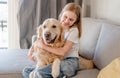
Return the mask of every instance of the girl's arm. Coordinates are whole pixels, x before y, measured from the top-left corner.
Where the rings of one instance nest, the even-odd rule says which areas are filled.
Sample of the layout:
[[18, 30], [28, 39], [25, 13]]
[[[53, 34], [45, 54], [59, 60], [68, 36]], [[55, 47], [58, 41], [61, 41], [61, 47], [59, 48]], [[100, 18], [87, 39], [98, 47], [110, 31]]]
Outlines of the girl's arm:
[[64, 56], [67, 54], [67, 53], [71, 48], [73, 44], [73, 42], [71, 41], [66, 41], [66, 42], [63, 47], [59, 48], [50, 47], [44, 44], [42, 40], [43, 39], [40, 39], [38, 45], [38, 47], [40, 47], [48, 51], [57, 55]]

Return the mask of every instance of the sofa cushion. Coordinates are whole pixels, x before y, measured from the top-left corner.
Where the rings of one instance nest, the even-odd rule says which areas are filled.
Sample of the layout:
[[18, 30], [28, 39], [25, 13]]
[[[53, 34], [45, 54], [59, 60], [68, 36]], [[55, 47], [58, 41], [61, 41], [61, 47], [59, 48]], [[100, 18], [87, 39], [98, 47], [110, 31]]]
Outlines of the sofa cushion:
[[23, 69], [26, 65], [33, 65], [34, 63], [28, 59], [27, 55], [28, 51], [28, 49], [14, 49], [16, 50], [11, 49], [7, 49], [5, 50], [0, 50], [0, 75], [6, 75], [4, 74], [9, 75], [11, 72], [12, 75], [15, 74], [21, 73]]
[[99, 70], [97, 69], [90, 69], [86, 70], [80, 70], [76, 76], [72, 77], [73, 78], [97, 78], [98, 73], [99, 75]]
[[103, 23], [102, 20], [100, 20], [89, 18], [83, 18], [82, 23], [82, 35], [80, 39], [80, 45], [79, 43], [80, 47], [80, 50], [79, 51], [80, 55], [84, 57], [89, 59], [93, 59], [93, 57], [95, 50], [97, 42], [100, 32], [102, 24]]
[[94, 59], [94, 60], [96, 67], [99, 67], [97, 68], [101, 69], [111, 62], [112, 60], [120, 56], [120, 26], [109, 24], [105, 23], [107, 24], [103, 24], [100, 35], [97, 45], [95, 52]]

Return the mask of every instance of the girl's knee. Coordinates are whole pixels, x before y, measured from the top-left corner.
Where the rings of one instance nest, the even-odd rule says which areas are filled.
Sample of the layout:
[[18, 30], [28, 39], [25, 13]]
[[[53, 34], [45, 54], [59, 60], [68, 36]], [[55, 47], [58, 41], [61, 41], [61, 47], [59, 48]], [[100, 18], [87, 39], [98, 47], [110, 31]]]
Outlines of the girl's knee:
[[22, 74], [24, 78], [29, 78], [29, 74], [27, 70], [28, 69], [23, 69]]
[[29, 78], [29, 74], [35, 69], [31, 67], [25, 67], [22, 72], [22, 73], [24, 77], [25, 78]]
[[23, 74], [25, 71], [25, 73], [29, 73], [35, 69], [31, 67], [25, 67], [23, 70]]
[[25, 68], [24, 68], [22, 72], [23, 76], [27, 74], [29, 74], [29, 71], [28, 73], [29, 69]]

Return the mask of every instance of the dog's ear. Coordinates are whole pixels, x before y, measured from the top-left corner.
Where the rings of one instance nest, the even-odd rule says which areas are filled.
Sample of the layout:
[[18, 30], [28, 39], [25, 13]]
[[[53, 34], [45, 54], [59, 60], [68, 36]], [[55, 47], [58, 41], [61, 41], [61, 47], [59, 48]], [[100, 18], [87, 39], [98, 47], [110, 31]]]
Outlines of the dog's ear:
[[62, 26], [61, 25], [61, 30], [60, 41], [63, 42], [64, 40], [64, 30]]
[[42, 25], [40, 25], [37, 29], [37, 37], [40, 38], [42, 37]]

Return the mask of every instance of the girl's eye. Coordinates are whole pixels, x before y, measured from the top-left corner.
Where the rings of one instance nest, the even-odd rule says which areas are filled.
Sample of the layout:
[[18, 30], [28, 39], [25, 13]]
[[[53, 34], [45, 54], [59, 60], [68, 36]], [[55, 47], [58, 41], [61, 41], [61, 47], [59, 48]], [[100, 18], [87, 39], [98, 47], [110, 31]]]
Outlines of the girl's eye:
[[53, 24], [52, 28], [56, 28], [55, 24], [54, 26]]
[[73, 19], [68, 19], [71, 21], [73, 21]]

